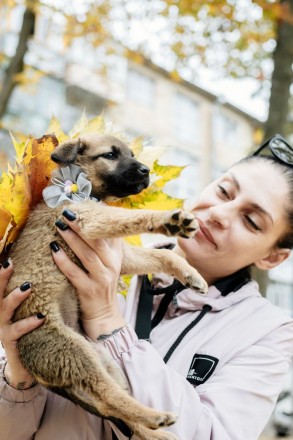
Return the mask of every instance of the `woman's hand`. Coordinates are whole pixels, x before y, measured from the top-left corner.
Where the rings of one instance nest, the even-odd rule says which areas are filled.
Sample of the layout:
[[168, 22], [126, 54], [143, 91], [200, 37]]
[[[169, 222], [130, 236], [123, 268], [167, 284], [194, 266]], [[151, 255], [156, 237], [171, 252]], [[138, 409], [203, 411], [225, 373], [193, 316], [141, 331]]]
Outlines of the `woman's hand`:
[[79, 236], [80, 231], [75, 221], [70, 221], [64, 218], [64, 222], [70, 225], [70, 229], [64, 229], [63, 225], [57, 230], [81, 262], [87, 272], [86, 272], [73, 263], [65, 252], [59, 247], [57, 243], [51, 244], [54, 261], [75, 288], [79, 296], [81, 311], [81, 319], [84, 331], [91, 340], [97, 340], [105, 335], [109, 335], [126, 324], [119, 310], [117, 296], [117, 287], [122, 261], [122, 255], [123, 243], [121, 239], [103, 240], [105, 239], [85, 240]]
[[8, 259], [9, 266], [5, 268], [2, 266], [0, 270], [0, 340], [6, 353], [7, 360], [7, 364], [5, 368], [5, 376], [8, 383], [13, 387], [19, 389], [24, 389], [28, 388], [34, 383], [34, 379], [26, 369], [22, 365], [20, 361], [17, 346], [17, 340], [22, 336], [40, 326], [45, 321], [42, 315], [33, 316], [13, 323], [12, 318], [15, 310], [29, 295], [31, 291], [30, 283], [26, 282], [19, 287], [15, 289], [4, 299], [4, 292], [13, 271], [13, 263]]

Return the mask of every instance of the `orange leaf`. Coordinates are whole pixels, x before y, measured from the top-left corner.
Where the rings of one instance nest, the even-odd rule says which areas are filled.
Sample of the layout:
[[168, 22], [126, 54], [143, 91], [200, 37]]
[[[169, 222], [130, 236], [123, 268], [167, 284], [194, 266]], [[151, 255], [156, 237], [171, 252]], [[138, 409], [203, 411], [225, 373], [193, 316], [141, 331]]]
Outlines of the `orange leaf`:
[[0, 255], [3, 250], [5, 246], [8, 235], [10, 231], [13, 226], [11, 222], [12, 220], [11, 214], [0, 208]]
[[42, 191], [48, 184], [52, 171], [58, 166], [51, 160], [50, 156], [54, 149], [59, 144], [57, 139], [54, 135], [48, 134], [50, 135], [45, 135], [38, 139], [33, 139], [27, 148], [27, 154], [24, 161], [29, 176], [32, 195], [32, 206], [34, 206], [42, 200]]

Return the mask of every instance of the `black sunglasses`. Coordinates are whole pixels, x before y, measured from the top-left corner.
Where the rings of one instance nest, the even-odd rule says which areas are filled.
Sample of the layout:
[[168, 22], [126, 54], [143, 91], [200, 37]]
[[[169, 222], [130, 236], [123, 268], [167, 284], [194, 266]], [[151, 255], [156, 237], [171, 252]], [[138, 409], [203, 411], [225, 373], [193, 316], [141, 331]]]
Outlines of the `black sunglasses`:
[[264, 149], [268, 147], [273, 156], [280, 162], [289, 166], [293, 166], [293, 149], [285, 139], [279, 134], [276, 134], [263, 143], [251, 156], [256, 156], [260, 154]]

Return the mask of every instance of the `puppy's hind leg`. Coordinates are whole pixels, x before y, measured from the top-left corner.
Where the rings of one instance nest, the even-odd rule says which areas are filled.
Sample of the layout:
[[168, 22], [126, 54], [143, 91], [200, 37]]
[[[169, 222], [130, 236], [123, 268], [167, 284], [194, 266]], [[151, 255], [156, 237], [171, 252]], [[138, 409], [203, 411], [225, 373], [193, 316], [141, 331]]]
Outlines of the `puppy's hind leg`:
[[[52, 392], [61, 396], [69, 400], [78, 405], [86, 411], [94, 415], [99, 417], [103, 417], [97, 410], [95, 406], [93, 401], [84, 393], [80, 393], [79, 391], [75, 390], [70, 390], [70, 388], [64, 389], [65, 388], [51, 387], [51, 386], [47, 388], [49, 388]], [[121, 420], [117, 419], [113, 417], [109, 417], [108, 420], [112, 422], [125, 436], [129, 437], [132, 433], [129, 427]]]
[[[105, 418], [112, 422], [127, 438], [131, 438], [133, 434], [137, 435], [141, 440], [177, 440], [177, 437], [170, 433], [159, 429], [154, 431], [141, 425], [134, 422], [128, 422], [128, 425], [121, 420], [114, 417]], [[85, 410], [90, 413], [97, 416], [102, 417], [101, 413], [98, 413], [92, 401], [88, 397], [88, 401], [86, 401], [87, 397], [84, 393], [79, 395], [79, 393], [75, 390], [70, 392], [69, 389], [62, 389], [54, 387], [50, 387], [51, 391], [67, 399], [80, 406]]]
[[[50, 389], [63, 389], [68, 390], [67, 397], [76, 396], [83, 401], [85, 406], [92, 402], [91, 406], [95, 407], [96, 411], [104, 417], [121, 419], [128, 425], [135, 423], [141, 424], [148, 428], [155, 429], [173, 424], [176, 418], [173, 414], [154, 410], [143, 405], [127, 394], [111, 377], [99, 359], [99, 355], [88, 341], [68, 327], [47, 322], [41, 327], [21, 338], [19, 345], [20, 356], [23, 364], [41, 384]], [[82, 398], [84, 393], [86, 397]]]

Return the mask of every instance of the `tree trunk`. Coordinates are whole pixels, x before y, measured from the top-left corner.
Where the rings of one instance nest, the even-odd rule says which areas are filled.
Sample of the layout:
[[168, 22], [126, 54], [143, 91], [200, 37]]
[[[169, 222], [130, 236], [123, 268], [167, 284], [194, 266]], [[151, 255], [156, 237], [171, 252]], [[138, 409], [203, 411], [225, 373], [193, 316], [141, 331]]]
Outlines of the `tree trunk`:
[[[293, 61], [293, 25], [289, 22], [279, 21], [277, 32], [276, 47], [273, 54], [274, 68], [271, 87], [271, 94], [269, 104], [269, 115], [264, 127], [264, 140], [277, 133], [284, 135], [293, 134], [285, 131], [289, 129], [287, 123], [289, 109], [290, 88], [292, 83], [293, 77], [292, 65]], [[253, 273], [255, 278], [259, 284], [261, 293], [265, 296], [269, 282], [268, 272], [254, 268]], [[287, 3], [290, 7], [290, 13], [293, 14], [293, 0], [284, 0], [279, 3]]]
[[[293, 77], [292, 65], [293, 61], [293, 26], [291, 22], [279, 21], [277, 32], [277, 43], [276, 48], [273, 54], [274, 68], [272, 78], [271, 93], [269, 105], [269, 113], [267, 121], [265, 125], [264, 135], [266, 139], [276, 133], [279, 133], [284, 135], [293, 133], [286, 133], [286, 125], [289, 109], [290, 88], [292, 83]], [[291, 14], [293, 15], [293, 0], [282, 0], [280, 3], [289, 5]]]
[[6, 70], [3, 81], [3, 85], [0, 94], [0, 119], [2, 118], [6, 111], [9, 100], [14, 88], [16, 85], [15, 79], [15, 75], [22, 72], [24, 67], [24, 57], [27, 50], [29, 38], [34, 34], [35, 20], [36, 16], [34, 11], [27, 7], [24, 13], [21, 31], [20, 31], [18, 43], [15, 54], [11, 60], [10, 64]]

